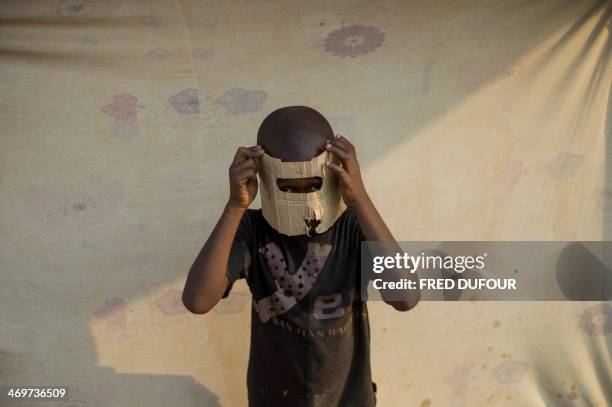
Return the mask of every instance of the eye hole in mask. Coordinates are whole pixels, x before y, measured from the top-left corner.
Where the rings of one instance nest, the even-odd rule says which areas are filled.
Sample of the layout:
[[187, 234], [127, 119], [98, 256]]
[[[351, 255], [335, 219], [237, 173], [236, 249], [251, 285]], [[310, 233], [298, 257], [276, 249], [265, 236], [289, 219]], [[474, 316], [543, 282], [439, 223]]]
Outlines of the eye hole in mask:
[[308, 177], [306, 178], [277, 178], [277, 185], [280, 190], [284, 192], [297, 193], [306, 193], [315, 192], [321, 189], [322, 183], [322, 177]]

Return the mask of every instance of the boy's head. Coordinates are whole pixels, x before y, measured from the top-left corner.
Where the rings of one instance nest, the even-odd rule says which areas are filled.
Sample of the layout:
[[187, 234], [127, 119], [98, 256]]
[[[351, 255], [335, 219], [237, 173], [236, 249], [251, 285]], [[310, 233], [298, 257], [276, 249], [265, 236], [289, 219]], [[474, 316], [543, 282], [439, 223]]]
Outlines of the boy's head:
[[331, 126], [324, 116], [314, 109], [304, 106], [291, 106], [278, 109], [269, 114], [263, 121], [258, 131], [257, 138], [257, 144], [261, 145], [268, 154], [284, 161], [307, 161], [324, 151], [326, 140], [332, 140], [334, 135]]
[[290, 106], [275, 110], [266, 117], [260, 126], [257, 137], [257, 144], [261, 145], [266, 153], [260, 162], [260, 178], [262, 182], [262, 208], [264, 216], [272, 226], [280, 232], [287, 235], [297, 235], [321, 233], [329, 228], [345, 208], [338, 187], [338, 181], [334, 174], [325, 167], [324, 163], [334, 159], [325, 149], [326, 141], [334, 138], [334, 133], [328, 121], [317, 110], [304, 106]]
[[[294, 162], [309, 161], [314, 157], [320, 155], [325, 149], [326, 140], [333, 140], [333, 132], [330, 125], [323, 115], [314, 109], [304, 106], [291, 106], [278, 109], [268, 115], [261, 124], [257, 137], [257, 144], [262, 146], [268, 155], [286, 162]], [[281, 178], [277, 180], [277, 184], [281, 191], [306, 193], [318, 190], [321, 186], [321, 179], [317, 177], [310, 177], [306, 178]]]

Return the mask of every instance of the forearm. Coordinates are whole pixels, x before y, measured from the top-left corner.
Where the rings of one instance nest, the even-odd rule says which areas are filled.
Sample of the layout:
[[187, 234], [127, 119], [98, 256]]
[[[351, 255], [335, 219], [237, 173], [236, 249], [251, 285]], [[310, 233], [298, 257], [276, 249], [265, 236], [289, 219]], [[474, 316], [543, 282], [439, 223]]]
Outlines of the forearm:
[[226, 288], [227, 281], [225, 275], [232, 244], [242, 217], [246, 209], [233, 206], [227, 203], [220, 218], [190, 269], [183, 293], [182, 300], [185, 306], [192, 312], [201, 314], [209, 311], [221, 298]]
[[[354, 146], [345, 138], [339, 134], [332, 140], [328, 140], [325, 148], [341, 161], [341, 166], [331, 161], [325, 164], [339, 179], [344, 202], [354, 210], [366, 241], [373, 241], [382, 242], [384, 255], [393, 255], [401, 252], [402, 248], [398, 244], [373, 204], [363, 184]], [[416, 290], [407, 292], [398, 300], [391, 300], [384, 290], [380, 290], [383, 300], [398, 310], [405, 311], [414, 307], [420, 299], [420, 291]], [[402, 277], [417, 282], [418, 288], [418, 278], [416, 274], [404, 273], [392, 268], [386, 275], [389, 281], [399, 281]]]
[[358, 219], [363, 234], [366, 240], [371, 241], [384, 241], [395, 242], [395, 239], [377, 210], [373, 204], [369, 196], [366, 194], [362, 200], [356, 205], [353, 208]]
[[[402, 253], [403, 251], [388, 228], [384, 221], [367, 194], [356, 206], [352, 207], [357, 217], [363, 234], [367, 241], [372, 241], [383, 242], [382, 247], [385, 252], [384, 255], [393, 256], [397, 253]], [[416, 282], [416, 289], [408, 291], [402, 300], [393, 300], [389, 299], [384, 290], [380, 291], [383, 300], [399, 310], [405, 311], [414, 308], [420, 299], [420, 292], [418, 289], [418, 277], [416, 273], [411, 273], [406, 270], [391, 269], [386, 271], [386, 280], [391, 281], [399, 281], [402, 277]]]

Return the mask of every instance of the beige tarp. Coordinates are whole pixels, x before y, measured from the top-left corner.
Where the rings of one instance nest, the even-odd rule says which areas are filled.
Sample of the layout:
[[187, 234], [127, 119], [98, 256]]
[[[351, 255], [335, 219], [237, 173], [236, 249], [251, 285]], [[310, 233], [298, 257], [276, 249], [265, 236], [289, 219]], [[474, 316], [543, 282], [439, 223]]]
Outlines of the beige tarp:
[[[256, 129], [268, 113], [284, 105], [311, 105], [328, 117], [334, 128], [355, 143], [370, 195], [398, 240], [612, 240], [612, 189], [610, 159], [612, 130], [609, 2], [553, 0], [314, 1], [4, 0], [0, 4], [0, 385], [69, 385], [73, 402], [30, 405], [95, 406], [246, 406], [246, 369], [249, 341], [249, 296], [244, 280], [207, 316], [189, 314], [179, 301], [187, 272], [228, 199], [227, 170], [237, 146], [255, 144]], [[400, 313], [382, 303], [371, 303], [373, 372], [381, 406], [612, 406], [612, 303], [587, 302], [423, 302], [412, 312]]]

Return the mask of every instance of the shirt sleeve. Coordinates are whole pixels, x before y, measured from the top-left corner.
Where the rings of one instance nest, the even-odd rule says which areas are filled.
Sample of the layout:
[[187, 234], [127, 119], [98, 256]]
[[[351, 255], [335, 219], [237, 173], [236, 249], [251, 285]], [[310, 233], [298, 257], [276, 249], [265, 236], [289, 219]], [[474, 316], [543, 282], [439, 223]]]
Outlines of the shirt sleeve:
[[247, 278], [251, 263], [250, 246], [252, 239], [252, 233], [251, 210], [247, 209], [243, 215], [239, 225], [230, 250], [227, 267], [225, 274], [229, 280], [230, 284], [221, 298], [227, 298], [232, 288], [235, 281], [241, 278]]
[[[359, 221], [355, 213], [351, 210], [350, 214], [351, 222], [352, 236], [354, 236], [357, 252], [359, 255], [359, 270], [360, 274], [359, 283], [365, 287], [360, 287], [360, 289], [365, 290], [365, 289], [371, 280], [377, 278], [370, 267], [366, 266], [372, 264], [371, 258], [372, 256], [365, 242], [367, 241], [360, 226]], [[365, 299], [367, 299], [367, 294], [363, 292]]]

